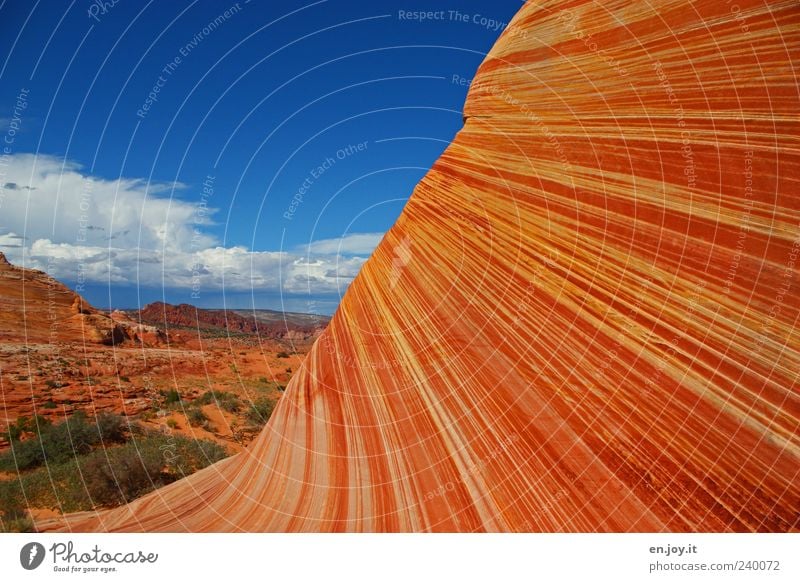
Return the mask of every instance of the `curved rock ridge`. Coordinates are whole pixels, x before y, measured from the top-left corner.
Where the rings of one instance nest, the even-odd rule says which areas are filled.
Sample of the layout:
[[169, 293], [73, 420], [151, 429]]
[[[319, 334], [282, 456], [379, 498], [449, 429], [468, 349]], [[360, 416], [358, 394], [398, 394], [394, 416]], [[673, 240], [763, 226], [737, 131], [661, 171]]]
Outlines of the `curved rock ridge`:
[[800, 337], [796, 327], [800, 310], [799, 90], [792, 63], [800, 63], [800, 10], [795, 1], [716, 1], [612, 2], [526, 2], [478, 70], [465, 105], [465, 126], [418, 186], [400, 217], [349, 288], [330, 325], [318, 340], [262, 434], [247, 451], [119, 509], [43, 524], [45, 529], [116, 531], [797, 531], [800, 505]]

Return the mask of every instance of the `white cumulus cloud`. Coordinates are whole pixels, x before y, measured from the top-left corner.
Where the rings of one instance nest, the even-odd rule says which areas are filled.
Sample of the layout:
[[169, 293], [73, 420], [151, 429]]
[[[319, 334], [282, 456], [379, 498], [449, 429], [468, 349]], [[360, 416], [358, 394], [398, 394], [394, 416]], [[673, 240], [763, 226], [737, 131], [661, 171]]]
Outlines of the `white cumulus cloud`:
[[339, 238], [321, 240], [290, 250], [253, 250], [241, 246], [223, 247], [209, 230], [217, 210], [195, 203], [176, 197], [176, 193], [188, 190], [187, 186], [179, 183], [156, 183], [127, 178], [105, 179], [89, 174], [80, 165], [48, 155], [18, 154], [4, 157], [0, 173], [0, 249], [11, 261], [42, 270], [60, 279], [151, 287], [190, 288], [195, 285], [207, 290], [275, 292], [316, 295], [343, 292], [382, 237], [382, 233], [352, 233]]

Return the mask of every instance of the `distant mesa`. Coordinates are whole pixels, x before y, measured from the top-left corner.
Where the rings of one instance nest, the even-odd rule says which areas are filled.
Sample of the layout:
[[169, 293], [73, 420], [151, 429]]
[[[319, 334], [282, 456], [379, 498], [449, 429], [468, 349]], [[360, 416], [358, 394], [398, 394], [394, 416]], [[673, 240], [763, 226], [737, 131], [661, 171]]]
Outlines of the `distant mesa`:
[[283, 312], [268, 310], [232, 310], [199, 308], [189, 304], [173, 305], [161, 302], [154, 302], [136, 312], [137, 318], [144, 322], [170, 330], [184, 328], [199, 331], [213, 329], [222, 330], [232, 333], [253, 334], [265, 339], [306, 340], [316, 338], [327, 325], [330, 320], [328, 316]]

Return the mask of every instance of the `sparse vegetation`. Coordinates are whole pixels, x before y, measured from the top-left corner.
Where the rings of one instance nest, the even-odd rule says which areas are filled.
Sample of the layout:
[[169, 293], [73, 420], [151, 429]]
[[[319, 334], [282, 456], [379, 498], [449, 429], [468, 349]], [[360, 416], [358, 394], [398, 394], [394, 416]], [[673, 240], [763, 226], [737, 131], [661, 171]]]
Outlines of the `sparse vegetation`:
[[47, 419], [39, 415], [31, 417], [22, 416], [18, 418], [16, 422], [8, 426], [8, 431], [1, 434], [6, 440], [13, 442], [18, 441], [24, 435], [28, 434], [38, 436], [42, 430], [46, 430], [52, 423]]
[[232, 413], [238, 412], [241, 408], [241, 403], [238, 397], [233, 393], [217, 390], [211, 390], [204, 393], [196, 402], [203, 405], [210, 404], [214, 404], [223, 410]]
[[161, 475], [164, 460], [159, 450], [149, 446], [139, 447], [127, 445], [106, 450], [98, 450], [87, 456], [78, 463], [88, 497], [95, 505], [112, 506], [128, 502], [155, 488], [166, 484]]
[[248, 408], [245, 415], [248, 422], [254, 426], [262, 426], [266, 424], [270, 417], [275, 407], [276, 402], [270, 398], [261, 398], [251, 403], [251, 404]]
[[209, 419], [207, 415], [203, 411], [200, 407], [188, 407], [185, 413], [187, 420], [191, 426], [201, 426], [205, 427]]
[[181, 397], [178, 391], [174, 389], [171, 389], [167, 391], [161, 391], [161, 393], [164, 398], [164, 404], [168, 406], [176, 404], [181, 401]]
[[30, 533], [34, 532], [34, 525], [32, 520], [25, 515], [21, 517], [5, 519], [0, 516], [0, 533]]
[[[76, 456], [87, 454], [95, 445], [120, 443], [125, 441], [127, 434], [127, 425], [122, 417], [106, 414], [99, 415], [90, 422], [82, 411], [78, 411], [65, 421], [54, 425], [39, 415], [33, 418], [21, 417], [15, 425], [10, 426], [6, 437], [11, 443], [11, 449], [0, 455], [0, 470], [13, 472], [27, 470], [47, 464], [62, 463]], [[32, 436], [21, 441], [23, 435]]]
[[285, 359], [290, 358], [290, 354], [285, 351], [281, 351], [276, 354], [277, 359], [278, 358], [280, 358]]
[[[106, 414], [90, 421], [79, 416], [79, 422], [74, 422], [75, 416], [64, 422], [46, 427], [39, 425], [41, 436], [13, 442], [15, 446], [30, 442], [38, 445], [47, 461], [47, 466], [31, 465], [29, 469], [20, 471], [19, 479], [0, 481], [0, 531], [32, 531], [33, 525], [27, 513], [27, 506], [60, 509], [65, 512], [87, 510], [100, 506], [108, 507], [128, 502], [150, 491], [194, 472], [226, 457], [228, 451], [214, 442], [144, 430], [134, 424], [129, 429], [125, 418]], [[55, 447], [49, 439], [68, 434], [73, 439], [61, 448]], [[35, 423], [29, 419], [22, 422], [26, 434]], [[86, 446], [90, 440], [98, 445], [90, 449]], [[76, 454], [64, 455], [65, 450], [80, 452]]]
[[167, 419], [166, 424], [169, 428], [174, 430], [175, 429], [179, 428], [179, 424], [174, 418], [171, 418]]

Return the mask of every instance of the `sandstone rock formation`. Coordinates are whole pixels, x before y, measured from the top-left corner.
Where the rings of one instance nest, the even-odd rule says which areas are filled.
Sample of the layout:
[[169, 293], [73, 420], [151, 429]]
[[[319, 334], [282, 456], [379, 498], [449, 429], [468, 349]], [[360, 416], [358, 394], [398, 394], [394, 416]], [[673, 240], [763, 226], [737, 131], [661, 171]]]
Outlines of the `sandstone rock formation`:
[[800, 220], [797, 79], [792, 64], [800, 61], [800, 11], [796, 2], [737, 0], [736, 7], [714, 0], [683, 1], [557, 2], [527, 2], [483, 63], [470, 89], [462, 131], [418, 186], [403, 213], [348, 290], [337, 313], [294, 378], [266, 429], [247, 451], [119, 509], [41, 524], [45, 529], [159, 531], [797, 531], [800, 503], [800, 338], [795, 327], [800, 313]]
[[188, 304], [173, 305], [160, 302], [154, 302], [139, 310], [136, 315], [142, 321], [169, 329], [174, 328], [186, 327], [198, 330], [219, 329], [231, 333], [241, 333], [256, 334], [260, 337], [269, 339], [306, 340], [315, 337], [329, 321], [329, 317], [287, 313], [265, 310], [254, 311], [214, 309], [204, 309]]
[[8, 341], [28, 343], [83, 342], [93, 344], [116, 345], [126, 342], [136, 342], [148, 345], [158, 345], [167, 338], [157, 327], [137, 323], [120, 312], [114, 317], [93, 307], [79, 295], [60, 282], [39, 270], [22, 268], [9, 263], [4, 254], [0, 252], [0, 341]]

